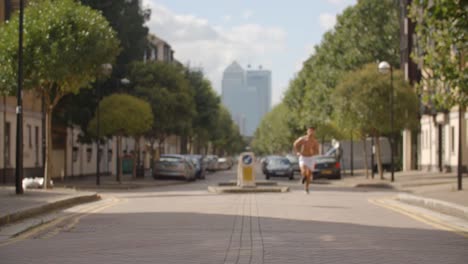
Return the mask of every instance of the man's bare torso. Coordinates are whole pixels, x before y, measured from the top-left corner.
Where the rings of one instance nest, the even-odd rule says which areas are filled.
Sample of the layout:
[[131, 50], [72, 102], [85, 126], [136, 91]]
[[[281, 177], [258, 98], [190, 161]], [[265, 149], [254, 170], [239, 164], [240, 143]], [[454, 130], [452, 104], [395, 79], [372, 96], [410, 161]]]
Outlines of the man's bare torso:
[[300, 155], [307, 157], [317, 155], [318, 153], [318, 143], [316, 139], [312, 137], [304, 136], [297, 140], [295, 144], [297, 148]]

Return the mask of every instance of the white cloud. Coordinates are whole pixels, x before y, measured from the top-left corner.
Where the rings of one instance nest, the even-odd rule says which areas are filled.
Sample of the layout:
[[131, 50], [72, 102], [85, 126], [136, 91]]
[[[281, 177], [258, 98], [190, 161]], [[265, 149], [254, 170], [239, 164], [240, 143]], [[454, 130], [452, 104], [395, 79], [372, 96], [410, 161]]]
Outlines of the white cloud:
[[150, 0], [144, 0], [144, 4], [152, 9], [152, 14], [151, 19], [148, 23], [151, 32], [165, 40], [171, 45], [175, 52], [175, 57], [184, 64], [190, 62], [191, 65], [202, 67], [206, 75], [211, 81], [215, 90], [220, 91], [222, 74], [224, 70], [232, 61], [236, 60], [244, 66], [248, 63], [262, 64], [266, 68], [271, 67], [270, 58], [275, 53], [284, 51], [286, 43], [286, 32], [280, 28], [272, 27], [267, 27], [256, 24], [244, 24], [231, 27], [227, 27], [211, 25], [208, 21], [202, 18], [191, 15], [185, 15], [177, 14], [165, 7]]
[[232, 16], [230, 15], [225, 15], [224, 17], [223, 15], [223, 20], [226, 22], [230, 22], [232, 20]]
[[328, 30], [333, 29], [333, 28], [336, 23], [336, 15], [328, 13], [321, 13], [319, 17], [319, 23], [321, 27], [325, 30]]
[[253, 15], [254, 14], [252, 10], [244, 10], [243, 14], [242, 12], [242, 17], [246, 20], [250, 19]]
[[350, 5], [354, 3], [356, 1], [354, 0], [327, 0], [327, 2], [336, 6], [342, 7]]

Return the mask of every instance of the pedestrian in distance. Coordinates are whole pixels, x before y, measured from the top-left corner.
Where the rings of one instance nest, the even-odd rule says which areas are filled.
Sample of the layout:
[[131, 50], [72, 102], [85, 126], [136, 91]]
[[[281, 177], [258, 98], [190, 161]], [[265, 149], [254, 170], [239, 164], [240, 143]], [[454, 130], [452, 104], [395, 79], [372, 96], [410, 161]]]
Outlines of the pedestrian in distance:
[[302, 184], [306, 183], [305, 184], [305, 191], [308, 195], [309, 191], [309, 186], [313, 176], [314, 165], [314, 161], [313, 157], [319, 153], [319, 146], [318, 142], [315, 137], [315, 127], [311, 126], [307, 130], [307, 135], [300, 137], [293, 143], [294, 151], [299, 158], [299, 164], [302, 178]]

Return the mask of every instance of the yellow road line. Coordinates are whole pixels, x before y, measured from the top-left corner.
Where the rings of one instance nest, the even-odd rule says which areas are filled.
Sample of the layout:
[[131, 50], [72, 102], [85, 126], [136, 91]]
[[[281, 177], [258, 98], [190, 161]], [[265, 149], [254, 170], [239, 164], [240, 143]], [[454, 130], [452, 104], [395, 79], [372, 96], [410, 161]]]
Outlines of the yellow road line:
[[375, 205], [383, 207], [394, 211], [407, 216], [413, 219], [424, 223], [434, 227], [438, 229], [455, 233], [464, 237], [468, 239], [468, 229], [446, 223], [436, 218], [426, 214], [421, 213], [417, 213], [413, 211], [404, 208], [400, 206], [390, 204], [383, 199], [368, 199], [369, 202]]
[[109, 202], [103, 205], [98, 205], [90, 208], [86, 207], [70, 215], [59, 217], [46, 223], [42, 224], [27, 231], [2, 243], [0, 243], [0, 247], [6, 246], [12, 244], [22, 241], [36, 235], [41, 232], [57, 225], [67, 220], [72, 219], [72, 222], [64, 228], [56, 228], [48, 233], [44, 238], [50, 238], [58, 234], [62, 230], [69, 230], [75, 226], [79, 223], [80, 219], [90, 214], [95, 213], [101, 211], [118, 203], [120, 200], [116, 198], [112, 198]]

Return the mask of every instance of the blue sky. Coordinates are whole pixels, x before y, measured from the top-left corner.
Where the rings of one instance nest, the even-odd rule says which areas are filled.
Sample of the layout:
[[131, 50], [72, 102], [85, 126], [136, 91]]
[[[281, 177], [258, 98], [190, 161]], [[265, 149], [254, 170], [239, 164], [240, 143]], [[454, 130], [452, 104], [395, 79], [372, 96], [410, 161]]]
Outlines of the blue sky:
[[356, 0], [269, 0], [220, 0], [142, 0], [143, 6], [152, 8], [152, 16], [148, 24], [150, 31], [168, 42], [175, 51], [175, 57], [184, 64], [189, 63], [193, 66], [202, 67], [206, 76], [212, 83], [215, 90], [220, 94], [222, 73], [225, 68], [234, 60], [238, 61], [244, 68], [250, 63], [254, 69], [260, 65], [272, 71], [272, 105], [279, 103], [290, 81], [301, 67], [303, 61], [312, 54], [314, 45], [319, 44], [324, 33], [333, 28], [336, 15], [341, 13], [345, 8], [356, 3]]

